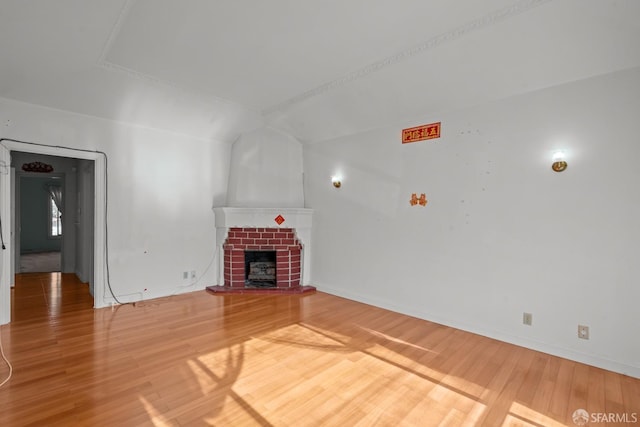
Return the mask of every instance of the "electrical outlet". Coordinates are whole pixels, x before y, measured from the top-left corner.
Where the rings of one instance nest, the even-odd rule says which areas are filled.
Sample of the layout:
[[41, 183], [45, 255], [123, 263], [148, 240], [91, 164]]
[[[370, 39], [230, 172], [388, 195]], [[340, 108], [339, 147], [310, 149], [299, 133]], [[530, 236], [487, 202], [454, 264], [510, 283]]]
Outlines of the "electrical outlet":
[[188, 280], [189, 278], [189, 273], [188, 271], [184, 271], [183, 274], [183, 280]]
[[588, 340], [589, 338], [589, 327], [584, 325], [578, 325], [578, 338]]
[[523, 313], [523, 324], [531, 326], [532, 324], [532, 313], [525, 313], [527, 312]]
[[196, 272], [197, 271], [193, 270], [189, 273], [191, 274], [190, 278], [191, 276], [191, 279], [196, 279]]

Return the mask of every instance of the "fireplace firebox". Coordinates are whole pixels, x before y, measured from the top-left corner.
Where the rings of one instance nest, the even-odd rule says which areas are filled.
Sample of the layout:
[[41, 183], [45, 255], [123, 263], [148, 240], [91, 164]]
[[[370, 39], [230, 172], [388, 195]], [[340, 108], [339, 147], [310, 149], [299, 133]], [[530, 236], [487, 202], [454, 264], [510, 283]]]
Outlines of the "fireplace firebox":
[[245, 286], [250, 287], [276, 287], [276, 251], [245, 251]]

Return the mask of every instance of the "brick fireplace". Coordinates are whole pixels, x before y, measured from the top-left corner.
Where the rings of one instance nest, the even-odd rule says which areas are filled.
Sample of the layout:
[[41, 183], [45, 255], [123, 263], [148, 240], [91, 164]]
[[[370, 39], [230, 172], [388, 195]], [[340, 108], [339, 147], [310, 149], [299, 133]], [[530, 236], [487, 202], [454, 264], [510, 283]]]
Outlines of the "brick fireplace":
[[301, 254], [302, 246], [295, 236], [295, 231], [291, 228], [231, 227], [228, 232], [228, 237], [223, 245], [224, 255], [224, 285], [231, 287], [250, 287], [245, 255], [248, 251], [265, 252], [275, 252], [275, 287], [280, 288], [300, 287], [301, 275]]
[[[219, 278], [219, 285], [207, 287], [209, 291], [216, 293], [226, 292], [241, 293], [257, 291], [283, 293], [300, 293], [315, 290], [309, 283], [311, 224], [312, 210], [297, 208], [213, 208], [216, 215], [217, 243], [220, 255]], [[255, 273], [254, 266], [259, 264], [262, 274], [266, 272], [275, 276], [273, 280], [262, 281], [258, 285], [250, 276]], [[269, 261], [266, 255], [275, 252], [274, 261]], [[254, 259], [259, 262], [251, 264]]]

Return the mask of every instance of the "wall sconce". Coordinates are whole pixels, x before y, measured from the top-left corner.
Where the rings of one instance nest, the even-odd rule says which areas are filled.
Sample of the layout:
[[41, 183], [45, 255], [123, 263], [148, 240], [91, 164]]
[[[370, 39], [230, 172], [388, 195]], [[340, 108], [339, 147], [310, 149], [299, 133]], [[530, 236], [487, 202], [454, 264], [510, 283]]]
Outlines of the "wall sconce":
[[340, 188], [341, 186], [341, 179], [343, 179], [339, 176], [335, 175], [331, 177], [331, 181], [334, 187], [336, 188]]
[[556, 172], [560, 172], [564, 171], [567, 167], [568, 166], [566, 161], [564, 152], [560, 151], [558, 151], [553, 154], [553, 157], [552, 170]]

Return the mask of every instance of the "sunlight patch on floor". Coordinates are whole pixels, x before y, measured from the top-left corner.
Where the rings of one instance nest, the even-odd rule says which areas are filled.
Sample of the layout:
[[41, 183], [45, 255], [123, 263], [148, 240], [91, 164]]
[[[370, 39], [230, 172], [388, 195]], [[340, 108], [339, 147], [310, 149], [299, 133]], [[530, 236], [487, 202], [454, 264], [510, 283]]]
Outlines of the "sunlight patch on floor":
[[359, 326], [361, 329], [366, 331], [372, 335], [383, 339], [409, 347], [415, 348], [426, 352], [437, 353], [427, 348], [413, 344], [409, 342], [402, 340], [396, 338], [391, 336], [374, 330], [366, 327]]
[[530, 408], [516, 402], [513, 402], [510, 409], [509, 413], [505, 419], [503, 426], [539, 426], [541, 425], [547, 427], [566, 427], [566, 425], [540, 413]]
[[[444, 374], [433, 369], [419, 357], [411, 358], [408, 354], [430, 355], [437, 358], [438, 353], [373, 330], [367, 330], [369, 335], [356, 339], [314, 326], [298, 323], [256, 335], [238, 343], [187, 361], [185, 368], [176, 370], [173, 375], [189, 378], [193, 387], [166, 393], [162, 403], [171, 409], [162, 413], [142, 396], [140, 400], [155, 426], [204, 422], [208, 424], [251, 425], [303, 425], [306, 419], [328, 425], [343, 419], [359, 420], [356, 425], [393, 425], [398, 419], [407, 425], [436, 425], [475, 425], [483, 420], [487, 410], [487, 402], [481, 397], [480, 386], [453, 374]], [[566, 427], [565, 425], [513, 401], [501, 422], [503, 426], [533, 426]]]
[[149, 416], [150, 421], [152, 422], [155, 427], [170, 427], [174, 425], [174, 424], [155, 408], [153, 404], [146, 400], [144, 396], [139, 396], [139, 399], [146, 411]]
[[[419, 423], [426, 412], [439, 414], [443, 421], [471, 423], [481, 416], [485, 406], [472, 396], [467, 395], [440, 381], [442, 375], [417, 361], [400, 354], [388, 346], [405, 346], [403, 341], [381, 334], [371, 333], [371, 342], [353, 341], [350, 337], [302, 324], [295, 324], [250, 338], [242, 344], [216, 351], [189, 362], [191, 373], [198, 382], [202, 396], [227, 386], [224, 402], [215, 415], [203, 418], [212, 423], [227, 422], [255, 423], [262, 414], [271, 414], [262, 420], [277, 425], [289, 425], [303, 422], [307, 419], [330, 421], [333, 417], [353, 416], [366, 424], [378, 422], [386, 425], [396, 419], [412, 420]], [[342, 357], [336, 362], [336, 352]], [[252, 361], [244, 366], [246, 360]]]

